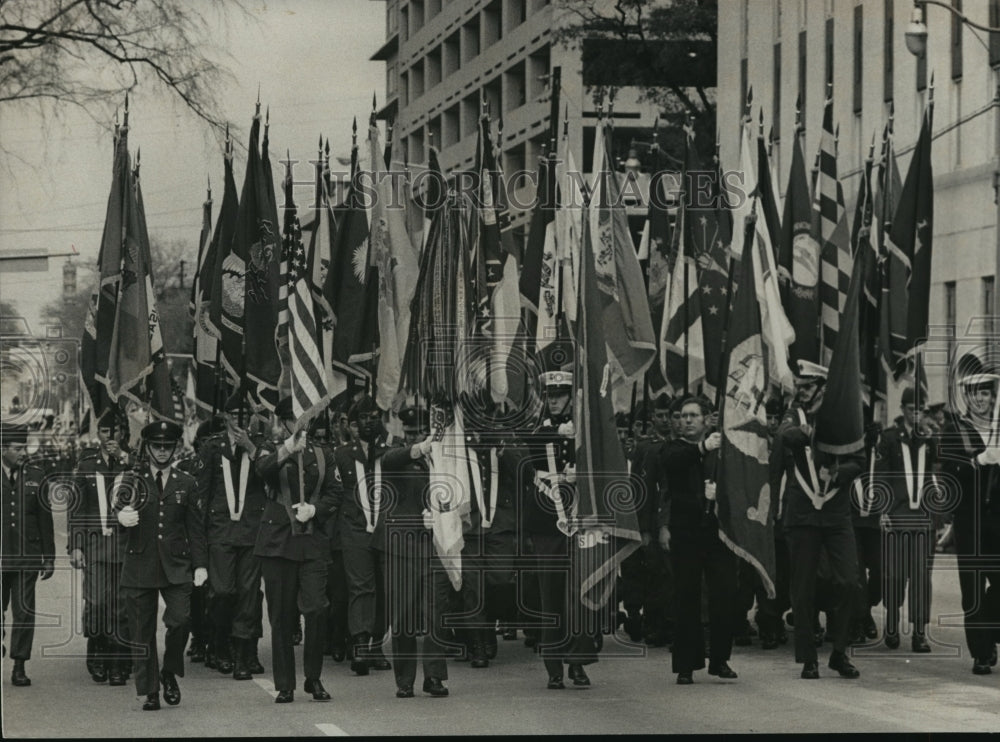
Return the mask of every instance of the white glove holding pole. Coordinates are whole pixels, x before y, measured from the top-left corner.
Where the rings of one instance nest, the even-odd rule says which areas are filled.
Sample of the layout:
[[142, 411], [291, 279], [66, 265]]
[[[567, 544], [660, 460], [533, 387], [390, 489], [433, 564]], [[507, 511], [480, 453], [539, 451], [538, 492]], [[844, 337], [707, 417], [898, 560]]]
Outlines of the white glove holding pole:
[[118, 512], [117, 517], [118, 522], [124, 527], [129, 528], [137, 526], [139, 522], [139, 513], [131, 506], [126, 506]]
[[207, 569], [203, 567], [199, 567], [194, 570], [193, 583], [195, 587], [200, 587], [207, 581], [208, 577]]
[[301, 523], [305, 523], [314, 517], [316, 510], [315, 506], [310, 503], [297, 503], [291, 506], [296, 510], [296, 520]]
[[706, 452], [712, 451], [721, 447], [721, 434], [718, 432], [714, 432], [705, 438], [703, 446]]
[[705, 480], [704, 486], [705, 496], [708, 501], [716, 501], [716, 482], [709, 480]]

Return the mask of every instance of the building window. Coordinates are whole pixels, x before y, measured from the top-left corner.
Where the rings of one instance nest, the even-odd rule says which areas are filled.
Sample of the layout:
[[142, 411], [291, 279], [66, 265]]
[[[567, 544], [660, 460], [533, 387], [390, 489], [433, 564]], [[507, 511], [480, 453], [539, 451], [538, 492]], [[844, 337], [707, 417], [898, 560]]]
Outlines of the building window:
[[800, 109], [803, 113], [803, 121], [806, 108], [806, 89], [807, 71], [806, 62], [807, 58], [806, 47], [807, 39], [806, 30], [799, 31], [798, 46], [798, 97], [801, 105]]
[[504, 99], [509, 110], [517, 108], [523, 105], [527, 102], [526, 93], [525, 77], [526, 73], [526, 64], [522, 61], [505, 72], [503, 81], [505, 86], [505, 90]]
[[494, 0], [483, 10], [482, 15], [483, 36], [482, 47], [487, 48], [501, 40], [503, 34], [501, 5], [500, 0]]
[[400, 32], [401, 36], [400, 41], [402, 43], [406, 41], [409, 37], [409, 9], [405, 7], [400, 10]]
[[996, 289], [994, 276], [987, 276], [982, 278], [982, 287], [981, 291], [982, 299], [982, 305], [981, 310], [984, 316], [988, 318], [986, 330], [992, 337], [997, 331], [998, 318], [994, 315], [995, 299], [995, 293]]
[[774, 44], [773, 55], [773, 98], [772, 105], [773, 127], [773, 133], [775, 140], [780, 139], [781, 101], [781, 70], [782, 66], [781, 43]]
[[863, 5], [859, 4], [854, 7], [854, 23], [853, 76], [853, 110], [855, 114], [860, 114], [862, 110], [863, 98]]
[[387, 98], [390, 99], [397, 94], [397, 63], [387, 64], [386, 71], [386, 80]]
[[440, 45], [438, 47], [429, 52], [425, 59], [425, 89], [429, 90], [441, 82], [442, 78], [442, 50]]
[[424, 26], [424, 0], [411, 0], [410, 6], [411, 8], [411, 20], [410, 35], [411, 37], [419, 31]]
[[[990, 65], [993, 67], [1000, 65], [1000, 34], [993, 33], [989, 35], [989, 55]], [[1000, 27], [1000, 0], [989, 0], [989, 26], [994, 27]]]
[[825, 82], [830, 85], [833, 81], [834, 59], [834, 18], [827, 18], [825, 22]]
[[527, 0], [507, 0], [507, 15], [506, 19], [507, 25], [507, 30], [513, 30], [525, 21], [527, 14]]
[[894, 0], [884, 0], [884, 15], [883, 56], [884, 60], [883, 71], [883, 99], [885, 103], [893, 100], [894, 58], [893, 54], [894, 44]]
[[[960, 16], [952, 13], [951, 36], [951, 76], [953, 80], [959, 80], [962, 78], [963, 66], [963, 46], [962, 44], [964, 24]], [[952, 6], [958, 14], [962, 14], [962, 0], [952, 0]]]

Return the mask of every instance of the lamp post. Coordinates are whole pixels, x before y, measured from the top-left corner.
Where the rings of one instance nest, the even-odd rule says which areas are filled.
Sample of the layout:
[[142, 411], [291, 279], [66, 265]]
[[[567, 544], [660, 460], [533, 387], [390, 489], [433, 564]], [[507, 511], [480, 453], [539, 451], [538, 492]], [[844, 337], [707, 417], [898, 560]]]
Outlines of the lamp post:
[[[1000, 329], [1000, 271], [1000, 83], [998, 83], [992, 103], [994, 110], [994, 172], [993, 177], [994, 201], [996, 209], [995, 224], [995, 265], [993, 289], [993, 319], [991, 323], [993, 333]], [[926, 5], [934, 5], [946, 9], [959, 19], [963, 24], [990, 34], [1000, 34], [1000, 28], [987, 26], [974, 22], [950, 4], [936, 0], [915, 0], [910, 22], [905, 32], [905, 40], [907, 48], [915, 57], [922, 57], [926, 52], [928, 30], [924, 19]]]

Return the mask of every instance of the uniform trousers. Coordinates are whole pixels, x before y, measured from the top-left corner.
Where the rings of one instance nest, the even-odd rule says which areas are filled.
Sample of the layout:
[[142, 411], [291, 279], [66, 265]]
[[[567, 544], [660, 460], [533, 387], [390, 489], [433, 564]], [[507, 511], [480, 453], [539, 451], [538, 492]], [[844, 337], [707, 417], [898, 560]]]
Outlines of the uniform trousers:
[[[388, 588], [387, 606], [392, 635], [393, 667], [397, 688], [413, 687], [415, 681], [418, 658], [422, 661], [424, 678], [434, 677], [443, 680], [448, 678], [443, 616], [448, 610], [452, 589], [447, 575], [437, 558], [432, 558], [429, 541], [425, 540], [421, 544], [427, 547], [422, 554], [403, 555], [382, 553], [382, 566]], [[423, 638], [418, 647], [418, 639], [422, 634]]]
[[533, 534], [532, 541], [539, 592], [539, 609], [544, 625], [539, 634], [539, 647], [548, 675], [563, 677], [563, 663], [584, 665], [597, 662], [597, 651], [595, 640], [597, 616], [582, 604], [579, 593], [579, 580], [573, 565], [573, 540], [563, 535]]
[[217, 651], [228, 642], [230, 636], [237, 639], [249, 639], [256, 638], [261, 620], [262, 609], [260, 588], [261, 570], [259, 559], [253, 553], [254, 547], [213, 543], [209, 545], [208, 583], [209, 587], [209, 609], [215, 631]]
[[822, 550], [826, 552], [829, 575], [829, 607], [827, 630], [832, 636], [834, 651], [845, 652], [848, 646], [850, 623], [854, 616], [857, 594], [857, 551], [852, 524], [847, 519], [843, 523], [821, 526], [790, 526], [785, 528], [791, 564], [791, 599], [795, 620], [795, 661], [802, 664], [817, 662], [812, 620], [816, 614], [817, 598], [817, 578]]
[[[959, 579], [963, 611], [965, 615], [965, 633], [968, 649], [973, 658], [979, 661], [988, 661], [1000, 636], [1000, 577], [1000, 570], [996, 567], [1000, 552], [1000, 516], [984, 514], [978, 535], [972, 523], [965, 519], [956, 518], [954, 529], [959, 571]], [[976, 535], [979, 536], [977, 552]]]
[[26, 661], [30, 659], [35, 627], [35, 591], [39, 568], [22, 568], [24, 569], [3, 570], [0, 579], [2, 584], [3, 609], [5, 618], [9, 607], [11, 611], [11, 632], [10, 655], [12, 659]]
[[263, 576], [271, 631], [273, 672], [275, 689], [279, 691], [295, 690], [296, 684], [293, 633], [298, 626], [299, 612], [304, 618], [303, 643], [303, 662], [306, 679], [319, 680], [322, 671], [327, 602], [326, 591], [327, 561], [316, 559], [297, 561], [276, 557], [259, 557]]
[[97, 660], [128, 660], [132, 653], [128, 646], [128, 612], [125, 596], [120, 585], [122, 566], [121, 562], [97, 561], [88, 561], [83, 570], [83, 595], [84, 599], [83, 618], [84, 635], [89, 639], [97, 639]]
[[347, 646], [349, 637], [348, 630], [348, 587], [344, 566], [343, 551], [338, 548], [331, 551], [331, 556], [328, 567], [327, 588], [327, 596], [329, 604], [327, 626], [327, 649], [336, 646]]
[[859, 569], [859, 615], [864, 616], [875, 606], [881, 602], [883, 597], [883, 579], [885, 572], [883, 565], [883, 547], [880, 529], [867, 527], [855, 527], [854, 531], [856, 540]]
[[191, 583], [183, 583], [156, 588], [123, 588], [127, 606], [137, 693], [141, 695], [148, 695], [159, 691], [160, 687], [156, 619], [161, 595], [165, 605], [163, 620], [166, 630], [162, 669], [180, 677], [184, 677], [184, 649], [189, 635]]
[[930, 620], [932, 559], [936, 542], [930, 522], [923, 528], [892, 529], [885, 533], [885, 582], [886, 634], [897, 634], [899, 627], [899, 614], [906, 594], [910, 623], [921, 633]]
[[705, 667], [705, 649], [701, 616], [701, 592], [703, 575], [708, 587], [709, 639], [710, 644], [709, 659], [711, 664], [728, 661], [731, 656], [733, 636], [733, 599], [737, 586], [737, 564], [735, 554], [724, 545], [712, 528], [689, 529], [671, 530], [671, 552], [673, 565], [675, 622], [672, 655], [672, 670], [676, 673], [689, 673]]
[[619, 595], [626, 611], [634, 618], [641, 609], [644, 620], [644, 627], [647, 633], [652, 632], [662, 634], [667, 630], [667, 625], [672, 622], [672, 613], [670, 609], [670, 597], [673, 591], [672, 580], [672, 568], [669, 555], [659, 545], [654, 538], [650, 544], [637, 550], [624, 560], [621, 565], [621, 590]]
[[376, 645], [380, 644], [386, 632], [385, 601], [385, 584], [379, 551], [367, 545], [360, 546], [347, 543], [348, 538], [343, 545], [343, 561], [348, 589], [348, 629], [352, 637], [362, 634], [370, 634], [374, 639]]
[[[492, 629], [493, 622], [499, 618], [512, 618], [514, 614], [513, 571], [509, 568], [515, 552], [515, 535], [511, 532], [488, 529], [476, 534], [466, 534], [462, 557], [462, 582], [458, 604], [460, 617], [452, 624], [471, 629]], [[502, 563], [503, 569], [493, 567], [498, 561]]]

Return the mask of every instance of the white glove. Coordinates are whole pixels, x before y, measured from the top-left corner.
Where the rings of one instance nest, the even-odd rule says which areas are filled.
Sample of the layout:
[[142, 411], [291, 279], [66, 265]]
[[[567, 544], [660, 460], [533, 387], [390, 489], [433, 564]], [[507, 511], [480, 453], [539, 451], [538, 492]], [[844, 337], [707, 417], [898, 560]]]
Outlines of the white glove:
[[573, 421], [567, 421], [567, 422], [560, 424], [558, 428], [558, 432], [561, 436], [568, 437], [575, 437], [575, 427]]
[[705, 480], [704, 486], [705, 496], [708, 501], [716, 501], [716, 490], [717, 486], [715, 482], [710, 480]]
[[299, 431], [285, 440], [284, 445], [286, 449], [290, 453], [297, 453], [305, 449], [306, 437], [303, 431]]
[[707, 437], [704, 441], [704, 448], [706, 452], [718, 449], [721, 445], [721, 434], [718, 432], [714, 432]]
[[82, 550], [78, 548], [74, 548], [71, 553], [70, 558], [70, 564], [75, 569], [81, 569], [85, 568], [86, 564], [85, 556]]
[[993, 446], [989, 446], [976, 457], [976, 459], [979, 465], [995, 465], [1000, 463], [1000, 448]]
[[137, 511], [131, 506], [127, 506], [118, 512], [117, 517], [118, 522], [124, 527], [129, 528], [137, 526], [139, 522], [139, 516]]
[[670, 532], [668, 526], [662, 526], [659, 531], [659, 543], [661, 547], [664, 551], [669, 551], [670, 543]]
[[423, 521], [423, 525], [425, 529], [429, 530], [433, 530], [433, 519], [432, 514], [430, 510], [425, 508], [422, 512]]
[[315, 506], [310, 503], [298, 503], [292, 506], [292, 507], [296, 509], [296, 520], [301, 523], [305, 523], [314, 517], [316, 510]]
[[208, 577], [207, 569], [203, 567], [199, 567], [194, 570], [193, 583], [195, 587], [200, 587], [207, 581]]

